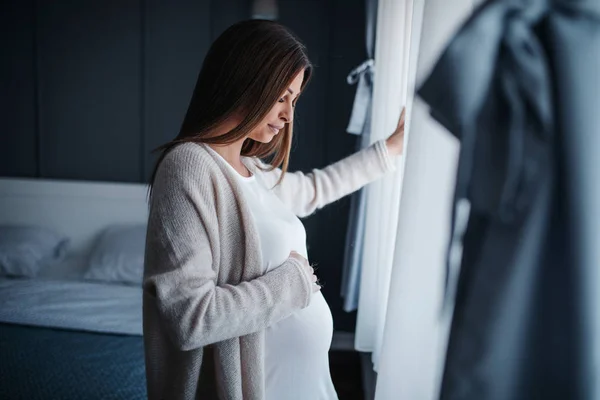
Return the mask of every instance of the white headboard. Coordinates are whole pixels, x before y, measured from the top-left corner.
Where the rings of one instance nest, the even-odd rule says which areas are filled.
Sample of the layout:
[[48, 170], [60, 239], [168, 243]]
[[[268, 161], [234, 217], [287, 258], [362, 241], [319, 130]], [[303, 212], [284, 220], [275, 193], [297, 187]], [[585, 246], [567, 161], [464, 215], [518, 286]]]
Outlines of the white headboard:
[[38, 225], [52, 228], [67, 235], [71, 239], [70, 252], [74, 257], [87, 254], [96, 236], [102, 228], [112, 224], [146, 223], [148, 213], [146, 184], [114, 183], [37, 179], [0, 178], [0, 224], [17, 224]]

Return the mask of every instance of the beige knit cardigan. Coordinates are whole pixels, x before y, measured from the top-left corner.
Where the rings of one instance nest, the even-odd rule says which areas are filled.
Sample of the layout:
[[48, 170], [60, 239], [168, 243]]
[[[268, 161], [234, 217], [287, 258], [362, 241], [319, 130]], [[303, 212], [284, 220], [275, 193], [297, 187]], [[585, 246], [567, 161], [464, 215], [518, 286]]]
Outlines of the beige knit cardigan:
[[[311, 297], [311, 275], [297, 260], [290, 259], [264, 275], [258, 234], [238, 180], [218, 156], [208, 151], [203, 144], [186, 143], [178, 145], [169, 152], [158, 168], [151, 198], [146, 244], [143, 292], [143, 322], [148, 399], [214, 399], [241, 400], [264, 399], [264, 330], [272, 324], [307, 306]], [[282, 202], [300, 217], [308, 216], [318, 209], [358, 189], [395, 168], [383, 140], [321, 170], [314, 170], [308, 174], [298, 172], [286, 174], [281, 184], [273, 189]], [[256, 158], [243, 158], [244, 164], [273, 188], [281, 173], [279, 169], [268, 172], [261, 171], [256, 165], [265, 165]]]

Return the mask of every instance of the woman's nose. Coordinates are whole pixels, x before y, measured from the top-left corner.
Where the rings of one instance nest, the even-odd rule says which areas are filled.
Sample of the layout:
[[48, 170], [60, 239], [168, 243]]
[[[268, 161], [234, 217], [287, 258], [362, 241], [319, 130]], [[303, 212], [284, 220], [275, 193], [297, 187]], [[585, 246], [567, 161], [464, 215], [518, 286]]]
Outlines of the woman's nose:
[[293, 117], [294, 111], [292, 106], [290, 105], [286, 105], [286, 106], [282, 111], [280, 115], [281, 119], [286, 123], [289, 123], [293, 121]]

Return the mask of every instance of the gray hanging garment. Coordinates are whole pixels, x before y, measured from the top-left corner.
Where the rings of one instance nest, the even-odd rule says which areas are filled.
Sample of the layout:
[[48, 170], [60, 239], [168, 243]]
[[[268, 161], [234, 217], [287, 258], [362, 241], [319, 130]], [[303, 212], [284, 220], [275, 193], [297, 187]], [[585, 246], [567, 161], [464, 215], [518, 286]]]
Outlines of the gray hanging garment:
[[443, 400], [580, 399], [600, 399], [600, 101], [600, 0], [578, 1], [497, 1], [483, 4], [453, 39], [418, 93], [430, 105], [432, 115], [462, 141], [455, 193], [455, 206], [465, 198], [472, 205], [466, 230], [454, 235], [454, 241], [462, 238], [463, 254], [459, 271], [449, 262], [446, 303], [455, 305], [440, 396]]

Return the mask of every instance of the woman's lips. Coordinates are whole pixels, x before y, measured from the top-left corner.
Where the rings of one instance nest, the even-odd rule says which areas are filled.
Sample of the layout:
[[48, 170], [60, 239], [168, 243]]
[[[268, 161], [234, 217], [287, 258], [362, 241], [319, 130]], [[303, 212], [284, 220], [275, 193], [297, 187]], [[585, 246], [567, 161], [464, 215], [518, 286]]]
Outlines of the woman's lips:
[[273, 132], [275, 134], [279, 133], [279, 130], [283, 129], [283, 126], [276, 126], [269, 124], [268, 125], [269, 127]]

